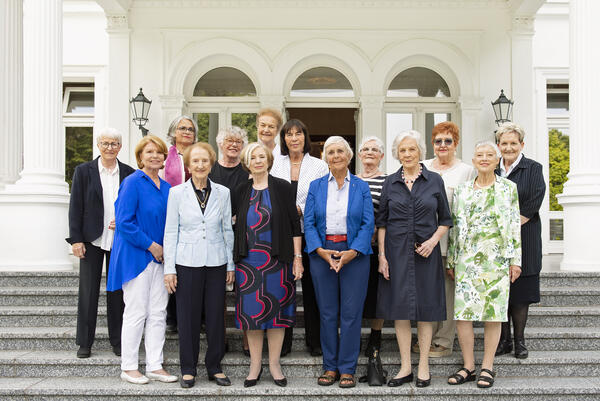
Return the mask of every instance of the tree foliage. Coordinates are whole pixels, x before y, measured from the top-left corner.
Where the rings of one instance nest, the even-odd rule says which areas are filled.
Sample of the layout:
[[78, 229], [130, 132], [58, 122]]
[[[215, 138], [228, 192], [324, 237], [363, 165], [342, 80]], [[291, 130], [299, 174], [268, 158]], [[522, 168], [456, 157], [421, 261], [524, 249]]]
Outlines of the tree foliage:
[[72, 182], [73, 175], [76, 166], [84, 162], [92, 160], [93, 156], [93, 127], [66, 127], [65, 150], [65, 177], [70, 189]]
[[563, 209], [557, 200], [556, 195], [563, 193], [563, 186], [566, 181], [570, 166], [569, 161], [569, 139], [568, 135], [564, 135], [561, 131], [552, 128], [549, 132], [549, 161], [550, 209], [552, 211], [562, 211]]

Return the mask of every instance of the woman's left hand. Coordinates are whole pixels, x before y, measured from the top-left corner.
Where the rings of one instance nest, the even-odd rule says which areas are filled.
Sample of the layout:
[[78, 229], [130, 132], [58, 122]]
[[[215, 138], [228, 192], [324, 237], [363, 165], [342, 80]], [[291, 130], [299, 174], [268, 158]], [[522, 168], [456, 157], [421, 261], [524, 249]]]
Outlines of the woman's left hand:
[[302, 258], [294, 257], [293, 264], [293, 270], [294, 280], [296, 281], [302, 278], [304, 269], [302, 262]]
[[235, 279], [235, 272], [233, 271], [228, 271], [226, 277], [226, 284], [228, 284], [229, 285], [234, 283]]
[[511, 265], [509, 268], [509, 274], [511, 283], [513, 283], [518, 279], [521, 274], [521, 270], [520, 266], [515, 265]]
[[339, 272], [344, 265], [352, 261], [358, 254], [358, 252], [353, 249], [348, 249], [350, 250], [342, 251], [338, 252], [336, 256], [339, 256], [339, 259], [337, 261], [337, 268], [335, 269], [336, 273], [340, 273]]
[[177, 275], [175, 274], [168, 274], [164, 275], [164, 282], [167, 290], [169, 294], [171, 294], [175, 293], [177, 285]]
[[429, 257], [433, 251], [438, 242], [434, 237], [432, 237], [422, 243], [417, 249], [416, 247], [416, 253], [425, 258]]

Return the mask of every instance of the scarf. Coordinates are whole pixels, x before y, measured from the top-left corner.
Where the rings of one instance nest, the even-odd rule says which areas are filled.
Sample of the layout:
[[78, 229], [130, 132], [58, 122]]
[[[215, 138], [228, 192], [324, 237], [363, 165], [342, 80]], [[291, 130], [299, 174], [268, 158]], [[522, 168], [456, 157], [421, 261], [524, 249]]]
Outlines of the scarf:
[[167, 158], [165, 162], [165, 166], [164, 168], [165, 172], [164, 176], [166, 181], [172, 186], [178, 185], [182, 183], [182, 172], [181, 170], [182, 168], [179, 154], [175, 145], [172, 145], [169, 149]]

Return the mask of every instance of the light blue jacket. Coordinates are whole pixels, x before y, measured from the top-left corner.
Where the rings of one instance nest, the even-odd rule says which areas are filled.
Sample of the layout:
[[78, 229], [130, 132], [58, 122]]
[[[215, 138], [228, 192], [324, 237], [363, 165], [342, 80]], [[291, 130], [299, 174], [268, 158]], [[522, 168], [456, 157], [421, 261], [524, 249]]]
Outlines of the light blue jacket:
[[176, 274], [175, 264], [189, 267], [216, 266], [227, 264], [227, 271], [234, 271], [233, 252], [234, 239], [232, 225], [230, 192], [228, 188], [210, 181], [211, 191], [204, 215], [202, 212], [196, 196], [190, 179], [182, 184], [171, 188], [168, 199], [163, 251], [164, 257], [164, 274]]

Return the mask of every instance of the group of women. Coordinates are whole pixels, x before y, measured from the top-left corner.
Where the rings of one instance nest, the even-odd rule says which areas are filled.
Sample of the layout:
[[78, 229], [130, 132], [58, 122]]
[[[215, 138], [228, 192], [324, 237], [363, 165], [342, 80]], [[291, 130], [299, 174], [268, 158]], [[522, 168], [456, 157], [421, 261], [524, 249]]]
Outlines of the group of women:
[[[384, 146], [378, 137], [365, 137], [358, 150], [363, 172], [357, 177], [348, 170], [354, 155], [348, 142], [340, 136], [329, 137], [323, 147], [322, 160], [310, 155], [311, 144], [307, 128], [299, 119], [283, 123], [277, 110], [260, 110], [257, 119], [258, 142], [249, 144], [245, 130], [236, 127], [218, 132], [219, 160], [209, 143], [196, 143], [197, 125], [186, 115], [175, 119], [170, 127], [171, 150], [158, 137], [145, 136], [134, 149], [139, 169], [122, 183], [116, 203], [116, 232], [107, 290], [123, 289], [125, 304], [122, 335], [122, 380], [140, 384], [153, 380], [172, 382], [179, 379], [162, 368], [169, 293], [173, 298], [179, 342], [182, 387], [192, 387], [196, 381], [201, 325], [205, 326], [208, 346], [204, 360], [209, 380], [225, 386], [232, 384], [220, 365], [226, 348], [224, 315], [226, 284], [235, 284], [235, 325], [244, 332], [251, 364], [243, 386], [252, 387], [261, 379], [263, 335], [268, 336], [268, 369], [276, 386], [288, 385], [279, 361], [291, 348], [291, 331], [296, 321], [296, 280], [302, 280], [306, 345], [311, 355], [323, 355], [323, 372], [316, 382], [326, 387], [338, 381], [341, 388], [355, 387], [363, 317], [370, 319], [371, 329], [365, 353], [368, 357], [379, 353], [383, 320], [394, 320], [401, 361], [400, 371], [386, 384], [393, 387], [414, 381], [411, 364], [411, 320], [417, 322], [419, 358], [416, 387], [427, 387], [431, 382], [428, 360], [431, 352], [452, 352], [455, 322], [465, 364], [447, 380], [452, 385], [477, 380], [478, 387], [490, 387], [494, 384], [493, 355], [511, 352], [509, 317], [514, 321], [515, 357], [527, 357], [523, 334], [529, 303], [539, 302], [539, 273], [541, 266], [539, 211], [545, 188], [539, 164], [522, 156], [523, 130], [512, 123], [499, 128], [495, 142], [480, 142], [474, 147], [473, 168], [454, 157], [460, 138], [455, 123], [439, 123], [431, 133], [435, 159], [425, 160], [424, 138], [416, 130], [399, 134], [392, 144], [392, 155], [402, 163], [398, 171], [386, 177], [380, 169]], [[486, 321], [482, 369], [476, 379], [472, 321]], [[143, 332], [145, 338], [146, 375], [138, 370], [138, 350]]]

